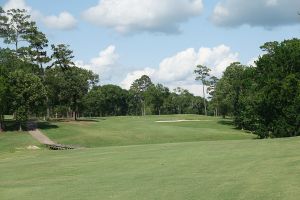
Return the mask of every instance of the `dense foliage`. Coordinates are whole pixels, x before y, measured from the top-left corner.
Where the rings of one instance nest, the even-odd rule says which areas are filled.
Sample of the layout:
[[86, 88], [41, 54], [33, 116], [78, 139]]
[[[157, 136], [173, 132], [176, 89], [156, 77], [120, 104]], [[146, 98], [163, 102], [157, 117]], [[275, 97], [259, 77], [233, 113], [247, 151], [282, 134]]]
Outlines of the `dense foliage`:
[[280, 42], [269, 42], [263, 45], [261, 49], [266, 52], [258, 60], [255, 67], [250, 67], [244, 66], [239, 63], [234, 63], [229, 66], [224, 73], [222, 78], [217, 84], [215, 93], [213, 97], [213, 101], [218, 102], [220, 112], [224, 115], [229, 114], [234, 117], [234, 121], [237, 127], [253, 131], [262, 138], [273, 137], [287, 137], [300, 135], [300, 39], [293, 39]]
[[160, 84], [154, 85], [149, 77], [145, 75], [133, 82], [130, 90], [125, 90], [115, 85], [110, 85], [98, 86], [99, 77], [91, 71], [80, 68], [75, 65], [73, 61], [73, 52], [68, 45], [63, 44], [49, 45], [46, 35], [40, 31], [35, 22], [31, 21], [31, 17], [27, 14], [26, 10], [14, 9], [4, 11], [0, 6], [0, 37], [5, 44], [11, 48], [0, 48], [0, 131], [4, 130], [4, 114], [13, 115], [19, 125], [19, 129], [22, 130], [22, 125], [32, 117], [53, 118], [72, 118], [75, 120], [80, 116], [101, 116], [124, 115], [168, 114], [183, 113], [194, 113], [203, 114], [202, 99], [193, 95], [186, 90], [180, 89], [170, 93], [169, 89]]

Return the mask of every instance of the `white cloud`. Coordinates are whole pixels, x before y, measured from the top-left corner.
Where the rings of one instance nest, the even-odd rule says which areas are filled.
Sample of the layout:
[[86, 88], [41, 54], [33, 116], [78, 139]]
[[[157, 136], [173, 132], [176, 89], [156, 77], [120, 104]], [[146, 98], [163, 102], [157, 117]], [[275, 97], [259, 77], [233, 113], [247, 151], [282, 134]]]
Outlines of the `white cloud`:
[[24, 9], [28, 11], [29, 12], [33, 11], [32, 10], [32, 8], [26, 4], [25, 0], [10, 0], [6, 2], [3, 7], [4, 10], [15, 9]]
[[94, 6], [83, 12], [83, 18], [96, 25], [112, 28], [121, 33], [125, 33], [139, 31], [161, 32], [170, 33], [179, 32], [179, 27], [180, 23], [184, 22], [193, 17], [200, 15], [203, 8], [202, 0], [150, 0], [100, 0], [98, 5]]
[[53, 15], [49, 16], [44, 15], [38, 10], [33, 9], [33, 8], [28, 5], [27, 4], [25, 0], [8, 0], [3, 7], [4, 10], [15, 9], [24, 9], [28, 11], [34, 21], [40, 21], [45, 24], [48, 28], [60, 30], [71, 30], [77, 27], [77, 20], [69, 13], [65, 11], [60, 13], [58, 16]]
[[220, 0], [220, 2], [216, 5], [212, 16], [212, 20], [216, 25], [228, 27], [233, 27], [243, 25], [257, 26], [261, 26], [267, 28], [271, 28], [277, 26], [286, 25], [290, 25], [294, 24], [299, 23], [299, 17], [298, 13], [300, 6], [300, 1], [298, 0], [240, 0]]
[[144, 75], [146, 75], [150, 77], [154, 77], [153, 76], [155, 73], [155, 69], [151, 68], [146, 68], [142, 70], [138, 70], [128, 73], [126, 77], [121, 83], [120, 86], [126, 89], [129, 89], [132, 83], [137, 79]]
[[255, 62], [260, 58], [258, 57], [253, 57], [253, 58], [249, 60], [247, 64], [248, 66], [252, 66], [256, 67], [256, 63]]
[[[171, 84], [168, 84], [168, 86], [170, 90], [171, 91], [172, 91], [178, 87], [180, 86], [180, 88], [185, 89], [186, 89], [191, 93], [197, 96], [203, 96], [203, 92], [202, 85], [198, 84], [200, 83], [190, 82], [192, 83], [186, 82], [175, 82]], [[207, 86], [206, 88], [205, 86], [205, 92], [206, 90]]]
[[150, 68], [146, 68], [142, 70], [138, 70], [127, 74], [126, 78], [121, 82], [121, 86], [127, 89], [129, 88], [133, 81], [140, 77], [144, 74], [149, 76], [155, 82], [163, 83], [164, 84], [172, 89], [179, 87], [188, 89], [197, 95], [201, 94], [201, 88], [200, 83], [195, 81], [195, 77], [194, 72], [196, 66], [200, 64], [208, 67], [212, 69], [211, 75], [220, 77], [225, 69], [233, 62], [238, 61], [238, 53], [232, 52], [229, 46], [222, 45], [212, 48], [200, 48], [197, 52], [194, 48], [190, 48], [180, 52], [175, 55], [171, 57], [165, 58], [160, 64], [158, 69]]
[[77, 20], [69, 13], [65, 11], [63, 12], [62, 12], [57, 16], [54, 15], [50, 16], [45, 16], [42, 21], [44, 22], [44, 23], [48, 28], [62, 30], [71, 30], [75, 28], [76, 28], [77, 24]]
[[119, 56], [116, 52], [116, 47], [113, 45], [111, 45], [102, 51], [101, 51], [97, 57], [91, 59], [88, 63], [84, 63], [83, 61], [79, 61], [75, 62], [76, 65], [82, 68], [86, 69], [91, 70], [95, 73], [100, 75], [101, 81], [105, 80], [110, 79], [113, 74], [114, 70], [117, 66], [117, 61], [118, 63]]
[[186, 80], [191, 77], [194, 71], [196, 66], [200, 64], [208, 66], [212, 70], [211, 74], [219, 77], [229, 64], [238, 60], [238, 53], [232, 53], [230, 47], [223, 45], [212, 48], [206, 48], [202, 47], [197, 51], [192, 48], [186, 50], [178, 53], [174, 56], [164, 59], [160, 64], [159, 69], [156, 74], [159, 80], [165, 82], [169, 82]]
[[266, 5], [272, 7], [273, 6], [277, 6], [278, 4], [278, 0], [267, 0]]

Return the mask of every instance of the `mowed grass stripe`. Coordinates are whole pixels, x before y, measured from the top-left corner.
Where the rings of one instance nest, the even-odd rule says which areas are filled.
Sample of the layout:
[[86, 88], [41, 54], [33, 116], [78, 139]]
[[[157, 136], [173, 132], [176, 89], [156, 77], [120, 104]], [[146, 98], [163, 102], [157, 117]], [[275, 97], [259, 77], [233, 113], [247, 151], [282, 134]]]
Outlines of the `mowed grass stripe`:
[[170, 199], [175, 200], [188, 199], [192, 200], [204, 199], [208, 200], [213, 199], [227, 200], [240, 199], [278, 200], [282, 199], [291, 200], [298, 199], [300, 192], [298, 188], [300, 181], [300, 154], [299, 150], [300, 138], [292, 139], [261, 140], [219, 141], [209, 141], [185, 143], [161, 144], [98, 148], [58, 152], [40, 151], [29, 153], [17, 153], [15, 158], [0, 160], [0, 193], [1, 199], [92, 199], [120, 199], [124, 200], [141, 199]]

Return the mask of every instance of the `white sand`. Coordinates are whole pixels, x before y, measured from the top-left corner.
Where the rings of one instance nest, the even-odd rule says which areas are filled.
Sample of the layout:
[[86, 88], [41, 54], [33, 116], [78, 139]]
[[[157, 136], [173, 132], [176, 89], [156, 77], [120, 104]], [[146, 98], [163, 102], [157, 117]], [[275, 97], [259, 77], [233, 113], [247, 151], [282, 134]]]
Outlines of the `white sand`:
[[31, 145], [26, 148], [29, 150], [36, 150], [41, 149], [39, 147], [32, 145]]

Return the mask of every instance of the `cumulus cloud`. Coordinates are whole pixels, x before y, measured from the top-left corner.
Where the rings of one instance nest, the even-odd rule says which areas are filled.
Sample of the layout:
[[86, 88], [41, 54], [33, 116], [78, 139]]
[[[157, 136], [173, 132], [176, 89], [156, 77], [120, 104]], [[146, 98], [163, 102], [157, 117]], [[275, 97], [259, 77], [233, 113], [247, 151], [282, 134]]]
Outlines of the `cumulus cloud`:
[[32, 10], [32, 8], [26, 4], [25, 0], [10, 0], [6, 2], [3, 7], [4, 10], [15, 9], [24, 9], [28, 11], [29, 12], [33, 11]]
[[144, 75], [146, 75], [150, 77], [154, 77], [153, 76], [155, 73], [155, 69], [151, 68], [145, 68], [145, 69], [133, 71], [133, 72], [128, 73], [124, 80], [120, 83], [121, 87], [126, 88], [124, 89], [129, 89], [132, 83], [137, 79]]
[[113, 74], [114, 69], [116, 68], [119, 57], [119, 56], [116, 52], [116, 47], [113, 45], [111, 45], [107, 47], [107, 48], [100, 52], [98, 56], [94, 58], [93, 58], [87, 63], [82, 62], [84, 61], [79, 61], [75, 62], [76, 65], [82, 68], [90, 70], [97, 74], [99, 74], [101, 78], [101, 80], [105, 80], [110, 79]]
[[65, 11], [60, 13], [58, 16], [53, 15], [49, 16], [44, 15], [38, 10], [33, 9], [33, 8], [28, 5], [27, 4], [25, 0], [9, 0], [4, 4], [3, 8], [4, 10], [15, 9], [23, 9], [27, 10], [28, 14], [30, 14], [33, 20], [38, 21], [40, 21], [45, 24], [48, 28], [60, 30], [71, 30], [77, 27], [77, 20], [69, 13]]
[[152, 68], [146, 68], [142, 70], [139, 70], [128, 73], [125, 79], [121, 82], [121, 86], [128, 89], [134, 80], [141, 77], [143, 74], [147, 75], [155, 82], [163, 83], [164, 84], [172, 89], [173, 89], [179, 86], [188, 89], [197, 95], [201, 94], [201, 90], [199, 83], [195, 81], [195, 75], [193, 75], [196, 66], [200, 64], [208, 67], [212, 69], [211, 75], [220, 77], [225, 70], [227, 66], [234, 62], [238, 61], [238, 53], [233, 52], [228, 46], [224, 45], [220, 45], [213, 48], [207, 48], [201, 47], [198, 51], [193, 48], [190, 48], [183, 51], [179, 52], [173, 56], [163, 59], [159, 65], [158, 69]]
[[71, 30], [75, 28], [76, 28], [77, 24], [77, 20], [69, 13], [64, 11], [57, 16], [54, 15], [50, 16], [45, 16], [43, 19], [44, 24], [49, 28], [53, 29], [64, 30]]
[[202, 0], [150, 0], [100, 0], [98, 5], [94, 6], [83, 12], [83, 18], [96, 25], [112, 28], [121, 33], [126, 33], [140, 31], [160, 32], [169, 33], [180, 32], [179, 27], [180, 23], [184, 22], [193, 17], [200, 15], [203, 8]]
[[184, 51], [180, 52], [173, 56], [165, 59], [161, 62], [158, 70], [156, 76], [157, 74], [158, 79], [164, 82], [169, 82], [186, 80], [191, 77], [195, 68], [199, 64], [207, 66], [212, 69], [212, 74], [219, 77], [229, 64], [238, 60], [238, 53], [233, 53], [229, 46], [221, 45], [213, 48], [208, 48], [202, 47], [197, 51], [193, 48], [188, 49]]
[[212, 17], [212, 20], [216, 25], [228, 27], [234, 27], [242, 25], [261, 26], [267, 28], [271, 28], [277, 26], [285, 25], [289, 25], [299, 23], [299, 17], [298, 13], [300, 6], [300, 1], [298, 0], [240, 0], [222, 0], [215, 6]]

